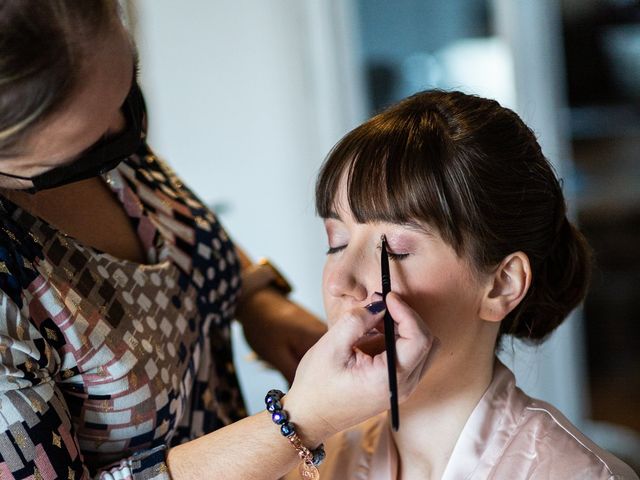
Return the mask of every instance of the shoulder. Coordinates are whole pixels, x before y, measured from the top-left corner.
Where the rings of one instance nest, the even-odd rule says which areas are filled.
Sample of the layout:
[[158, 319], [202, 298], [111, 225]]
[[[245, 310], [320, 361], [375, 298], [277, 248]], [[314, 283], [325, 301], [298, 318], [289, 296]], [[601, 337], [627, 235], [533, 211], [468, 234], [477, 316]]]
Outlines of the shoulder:
[[166, 214], [170, 212], [172, 216], [180, 219], [196, 229], [209, 231], [213, 225], [216, 234], [223, 240], [227, 240], [225, 232], [220, 230], [218, 219], [210, 209], [182, 180], [166, 162], [155, 154], [148, 146], [144, 145], [138, 153], [126, 159], [118, 168], [119, 172], [123, 175], [132, 193], [140, 199], [152, 212], [161, 211]]
[[531, 398], [518, 390], [524, 401], [521, 419], [515, 433], [505, 452], [506, 457], [523, 454], [534, 455], [536, 459], [535, 478], [583, 478], [585, 474], [589, 478], [608, 479], [638, 479], [637, 475], [622, 461], [597, 445], [585, 435], [562, 414], [558, 409], [543, 401]]
[[144, 144], [136, 154], [129, 157], [118, 167], [128, 180], [131, 188], [136, 192], [141, 185], [153, 191], [159, 192], [161, 195], [166, 196], [173, 201], [179, 201], [182, 203], [190, 203], [186, 200], [195, 197], [191, 191], [165, 160], [161, 159], [148, 145]]

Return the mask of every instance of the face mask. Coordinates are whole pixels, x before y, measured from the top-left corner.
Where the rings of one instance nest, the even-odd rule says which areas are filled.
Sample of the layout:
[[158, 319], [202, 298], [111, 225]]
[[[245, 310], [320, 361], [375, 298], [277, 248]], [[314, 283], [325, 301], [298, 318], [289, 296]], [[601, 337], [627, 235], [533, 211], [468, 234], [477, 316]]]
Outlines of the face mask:
[[31, 181], [34, 186], [23, 191], [31, 193], [60, 186], [101, 175], [113, 169], [126, 158], [136, 152], [142, 142], [142, 125], [145, 109], [143, 96], [134, 78], [131, 88], [123, 105], [122, 110], [126, 120], [125, 130], [111, 138], [101, 140], [94, 144], [72, 163], [54, 168], [32, 177], [26, 177], [0, 172], [2, 176]]

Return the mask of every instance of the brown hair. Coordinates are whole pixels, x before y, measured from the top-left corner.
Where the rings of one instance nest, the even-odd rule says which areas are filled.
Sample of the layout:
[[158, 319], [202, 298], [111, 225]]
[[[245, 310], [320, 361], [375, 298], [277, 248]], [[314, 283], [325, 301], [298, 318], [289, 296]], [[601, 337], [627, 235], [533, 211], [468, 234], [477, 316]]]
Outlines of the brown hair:
[[334, 208], [335, 195], [342, 177], [346, 173], [349, 208], [358, 222], [382, 221], [396, 223], [424, 221], [437, 228], [445, 241], [461, 256], [467, 256], [478, 271], [491, 271], [510, 253], [521, 250], [529, 256], [533, 275], [532, 283], [524, 299], [502, 322], [500, 332], [537, 343], [545, 339], [584, 298], [588, 285], [591, 266], [591, 253], [585, 239], [567, 219], [565, 202], [559, 182], [532, 132], [515, 113], [494, 101], [458, 92], [426, 91], [412, 96], [389, 108], [348, 133], [331, 151], [321, 169], [316, 186], [316, 208], [319, 215], [327, 219]]
[[117, 15], [117, 4], [115, 0], [0, 0], [0, 156], [10, 155], [12, 149], [32, 131], [32, 127], [61, 106], [76, 86], [84, 55], [90, 46], [89, 41], [104, 30]]

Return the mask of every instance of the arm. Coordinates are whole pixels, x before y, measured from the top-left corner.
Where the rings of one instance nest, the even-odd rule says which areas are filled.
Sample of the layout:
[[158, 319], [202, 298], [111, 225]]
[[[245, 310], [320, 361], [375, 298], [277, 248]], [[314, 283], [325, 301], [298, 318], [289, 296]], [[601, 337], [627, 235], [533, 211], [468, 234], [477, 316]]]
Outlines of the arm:
[[277, 426], [272, 423], [269, 415], [264, 411], [194, 440], [173, 448], [168, 452], [167, 463], [173, 479], [203, 478], [248, 479], [276, 479], [293, 469], [299, 461], [295, 450], [283, 436], [279, 434]]
[[[7, 478], [89, 478], [68, 406], [57, 384], [62, 360], [45, 338], [50, 334], [42, 324], [42, 333], [6, 294], [0, 300], [0, 473]], [[302, 360], [293, 385], [283, 404], [305, 445], [313, 448], [332, 435], [387, 409], [386, 361], [383, 354], [371, 357], [353, 349], [353, 345], [380, 320], [380, 314], [372, 315], [363, 308], [342, 319], [309, 350]], [[115, 466], [97, 471], [94, 478], [169, 479], [211, 478], [271, 480], [287, 473], [298, 461], [295, 450], [279, 432], [266, 413], [262, 412], [167, 451], [163, 446], [120, 459]], [[403, 304], [390, 295], [388, 305], [398, 323], [397, 357], [400, 399], [404, 399], [413, 390], [423, 374], [431, 341], [422, 321]], [[336, 398], [342, 408], [335, 409]]]
[[[380, 314], [374, 316], [361, 307], [339, 320], [305, 355], [301, 362], [291, 389], [283, 399], [283, 405], [303, 442], [309, 448], [314, 448], [334, 434], [388, 409], [387, 367], [384, 352], [373, 357], [353, 348], [354, 344], [380, 320]], [[299, 462], [294, 449], [281, 434], [264, 411], [173, 449], [168, 453], [168, 465], [173, 479], [208, 477], [232, 479], [271, 480], [282, 476]], [[401, 402], [408, 397], [424, 374], [432, 340], [422, 320], [392, 292], [386, 300], [397, 324], [397, 356], [399, 395]]]
[[[274, 288], [254, 288], [245, 284], [237, 310], [237, 317], [243, 327], [245, 337], [251, 347], [261, 358], [275, 366], [285, 377], [288, 381], [292, 382], [298, 363], [306, 352], [326, 331], [326, 325], [314, 315], [299, 305], [284, 296]], [[237, 248], [244, 274], [253, 264], [241, 249]]]
[[[89, 478], [89, 470], [84, 460], [68, 406], [54, 378], [61, 368], [61, 358], [44, 338], [61, 334], [48, 326], [41, 326], [42, 333], [6, 294], [0, 290], [0, 477], [5, 478], [54, 478], [77, 479]], [[172, 449], [166, 463], [167, 450], [163, 446], [122, 459], [113, 466], [97, 473], [94, 478], [169, 479], [169, 465], [175, 478], [195, 478], [197, 474], [209, 479], [214, 471], [214, 478], [276, 478], [294, 467], [297, 459], [295, 451], [280, 434], [265, 412], [220, 430], [213, 434]]]

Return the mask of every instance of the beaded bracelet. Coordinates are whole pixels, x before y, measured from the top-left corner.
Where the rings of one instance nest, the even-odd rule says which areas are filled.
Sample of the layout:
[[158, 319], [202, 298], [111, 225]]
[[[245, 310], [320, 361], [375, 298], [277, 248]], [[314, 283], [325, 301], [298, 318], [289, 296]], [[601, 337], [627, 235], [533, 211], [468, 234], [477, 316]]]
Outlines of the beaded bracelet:
[[317, 466], [321, 464], [325, 457], [324, 445], [320, 444], [316, 449], [310, 450], [302, 444], [301, 440], [295, 431], [294, 425], [289, 421], [288, 414], [282, 409], [282, 405], [280, 401], [284, 395], [282, 391], [274, 389], [269, 391], [265, 397], [265, 403], [267, 411], [271, 414], [272, 421], [279, 426], [281, 434], [287, 438], [296, 450], [300, 458], [303, 460], [299, 468], [302, 479], [319, 479], [320, 477]]

